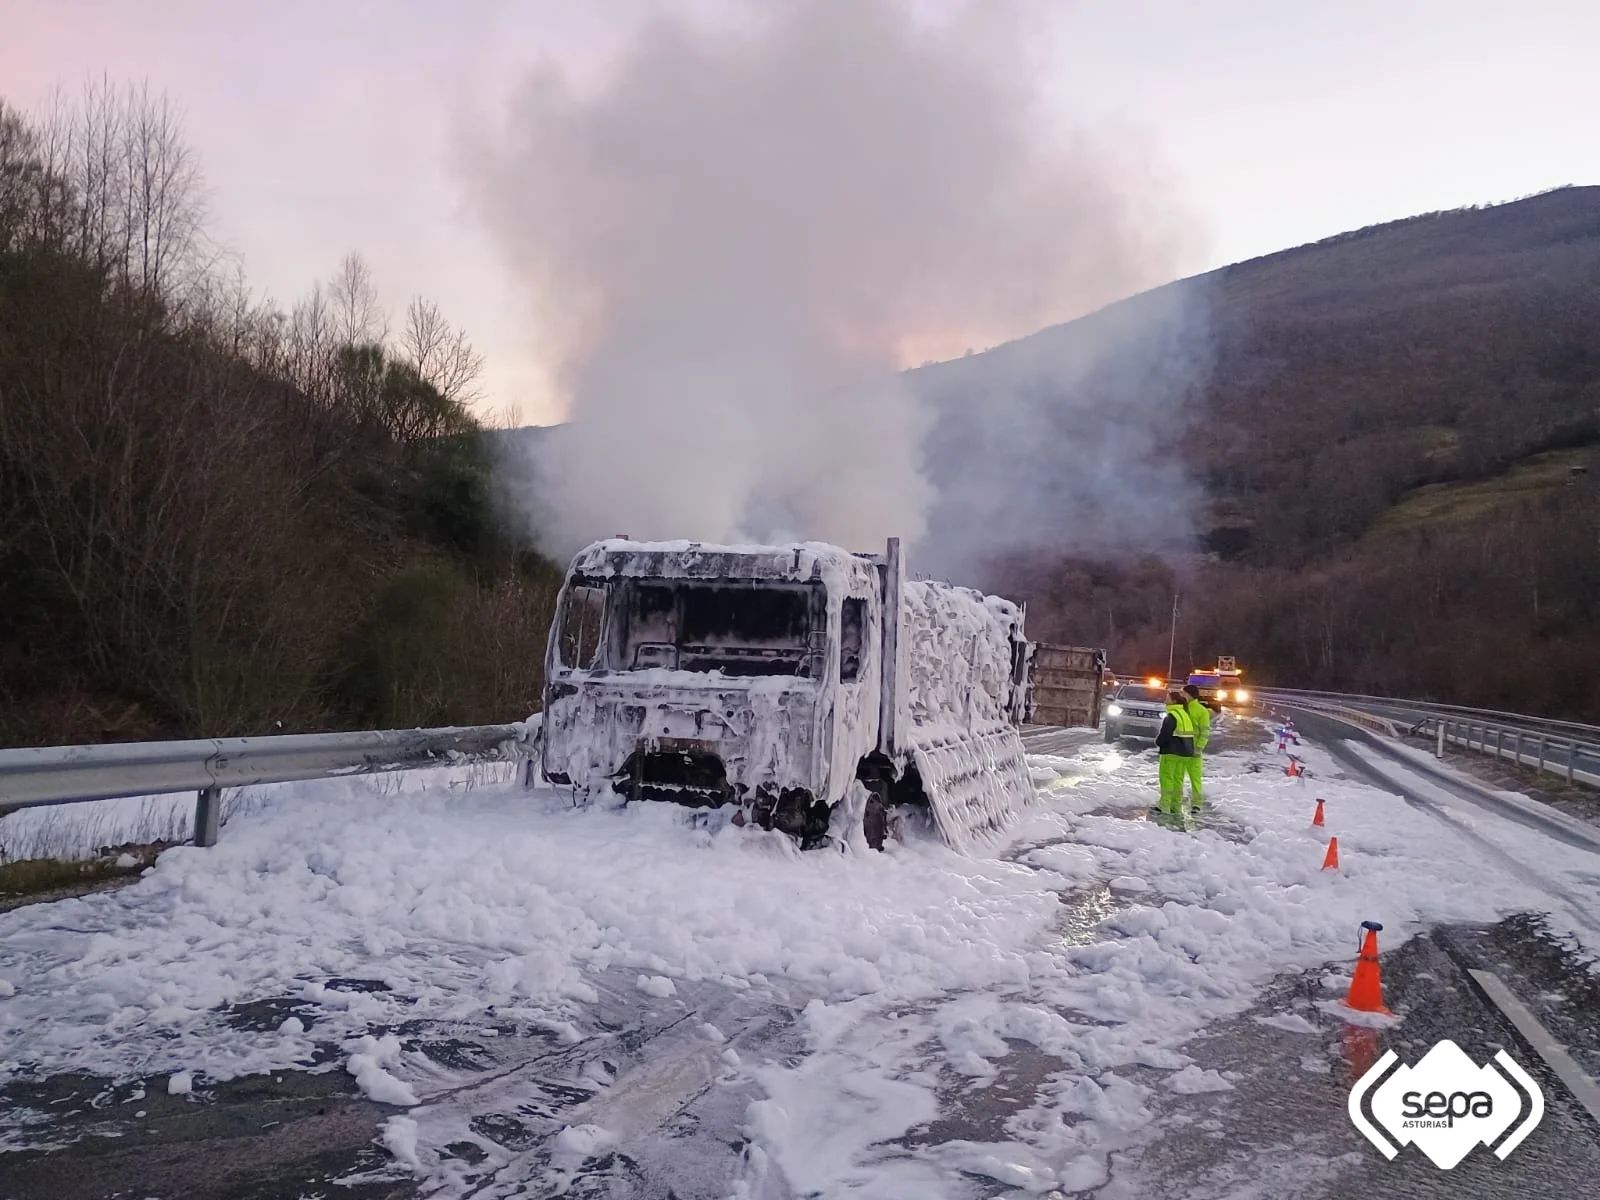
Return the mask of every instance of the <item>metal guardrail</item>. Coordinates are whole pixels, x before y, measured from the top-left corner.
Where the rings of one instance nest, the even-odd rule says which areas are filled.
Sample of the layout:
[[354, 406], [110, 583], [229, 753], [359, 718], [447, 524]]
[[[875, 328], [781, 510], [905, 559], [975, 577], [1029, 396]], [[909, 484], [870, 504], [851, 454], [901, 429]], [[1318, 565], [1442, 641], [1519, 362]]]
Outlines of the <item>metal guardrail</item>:
[[386, 731], [367, 731], [0, 750], [0, 816], [24, 808], [196, 790], [195, 844], [206, 847], [217, 842], [223, 788], [435, 766], [472, 757], [520, 757], [528, 754], [529, 724], [498, 725]]
[[1259, 699], [1273, 700], [1286, 706], [1303, 708], [1394, 738], [1401, 737], [1398, 728], [1390, 719], [1338, 704], [1315, 699], [1280, 699], [1273, 697], [1262, 697], [1258, 694]]
[[1262, 699], [1320, 699], [1347, 705], [1376, 706], [1392, 710], [1409, 710], [1417, 714], [1439, 715], [1454, 719], [1494, 722], [1508, 727], [1543, 728], [1551, 732], [1559, 732], [1584, 740], [1600, 741], [1600, 725], [1543, 717], [1396, 697], [1333, 692], [1267, 688], [1256, 688], [1255, 695]]
[[1430, 716], [1413, 728], [1414, 732], [1436, 738], [1440, 754], [1446, 743], [1469, 750], [1512, 761], [1563, 777], [1567, 783], [1600, 788], [1600, 743], [1553, 736], [1543, 732], [1531, 732], [1527, 729], [1469, 720], [1462, 721]]
[[1399, 698], [1257, 688], [1256, 697], [1264, 703], [1303, 707], [1318, 711], [1355, 713], [1388, 726], [1383, 731], [1396, 738], [1406, 733], [1431, 739], [1441, 757], [1446, 744], [1511, 761], [1562, 777], [1569, 783], [1600, 788], [1600, 726]]

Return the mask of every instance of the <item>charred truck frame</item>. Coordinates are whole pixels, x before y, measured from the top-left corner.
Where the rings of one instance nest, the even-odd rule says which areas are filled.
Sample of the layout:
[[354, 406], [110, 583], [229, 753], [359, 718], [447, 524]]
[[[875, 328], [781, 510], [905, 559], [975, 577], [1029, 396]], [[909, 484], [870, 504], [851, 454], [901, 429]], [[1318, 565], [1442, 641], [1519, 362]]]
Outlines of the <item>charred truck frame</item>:
[[1032, 795], [1017, 729], [1027, 700], [1029, 654], [1020, 605], [949, 584], [907, 580], [897, 538], [882, 555], [852, 553], [822, 543], [745, 547], [615, 540], [594, 543], [575, 558], [564, 583], [547, 653], [541, 762], [546, 780], [582, 791], [710, 808], [736, 807], [731, 819], [785, 832], [809, 847], [845, 835], [857, 819], [868, 844], [881, 849], [895, 804], [927, 804], [945, 841], [962, 850], [1004, 824]]

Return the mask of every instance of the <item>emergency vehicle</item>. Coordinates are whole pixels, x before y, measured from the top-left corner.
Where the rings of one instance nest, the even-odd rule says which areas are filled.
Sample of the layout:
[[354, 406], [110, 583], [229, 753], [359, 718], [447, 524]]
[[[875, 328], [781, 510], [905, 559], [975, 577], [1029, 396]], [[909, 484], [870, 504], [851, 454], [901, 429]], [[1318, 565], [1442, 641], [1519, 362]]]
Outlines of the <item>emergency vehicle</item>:
[[1220, 712], [1224, 706], [1239, 707], [1250, 701], [1250, 693], [1243, 685], [1242, 671], [1237, 668], [1234, 656], [1219, 656], [1215, 667], [1193, 668], [1186, 681], [1198, 689], [1202, 702]]

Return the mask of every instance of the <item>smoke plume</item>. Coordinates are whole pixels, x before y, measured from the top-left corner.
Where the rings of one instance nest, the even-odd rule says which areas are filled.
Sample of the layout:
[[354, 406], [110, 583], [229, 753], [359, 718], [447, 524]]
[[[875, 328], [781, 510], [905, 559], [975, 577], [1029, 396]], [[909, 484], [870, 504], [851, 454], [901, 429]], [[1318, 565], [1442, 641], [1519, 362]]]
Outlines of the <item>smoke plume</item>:
[[939, 483], [917, 560], [921, 568], [953, 579], [996, 586], [1012, 582], [1000, 561], [1062, 553], [1081, 557], [1114, 558], [1151, 553], [1166, 555], [1190, 551], [1204, 497], [1181, 450], [1192, 431], [1213, 357], [1211, 307], [1214, 280], [1202, 276], [1165, 286], [987, 352], [915, 371], [908, 378], [931, 418], [924, 470]]
[[[525, 79], [494, 135], [476, 139], [467, 152], [473, 200], [538, 308], [538, 340], [558, 357], [569, 423], [524, 442], [515, 482], [546, 549], [560, 553], [607, 534], [731, 541], [804, 537], [869, 549], [888, 534], [922, 538], [946, 483], [924, 458], [936, 409], [900, 368], [1027, 333], [1168, 277], [1179, 239], [1141, 154], [1066, 127], [1045, 110], [1019, 7], [975, 4], [934, 21], [893, 0], [781, 0], [716, 27], [675, 18], [644, 23], [598, 78], [577, 80], [546, 64]], [[980, 390], [966, 405], [992, 403]]]

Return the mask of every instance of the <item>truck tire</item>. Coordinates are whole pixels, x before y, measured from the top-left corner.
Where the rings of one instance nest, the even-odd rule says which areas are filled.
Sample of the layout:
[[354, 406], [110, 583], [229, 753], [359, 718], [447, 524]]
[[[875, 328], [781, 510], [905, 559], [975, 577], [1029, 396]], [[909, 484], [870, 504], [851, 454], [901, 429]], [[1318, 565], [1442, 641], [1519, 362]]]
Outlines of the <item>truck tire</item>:
[[1109, 724], [1105, 724], [1103, 731], [1103, 741], [1108, 744], [1117, 742], [1119, 740], [1115, 727]]

